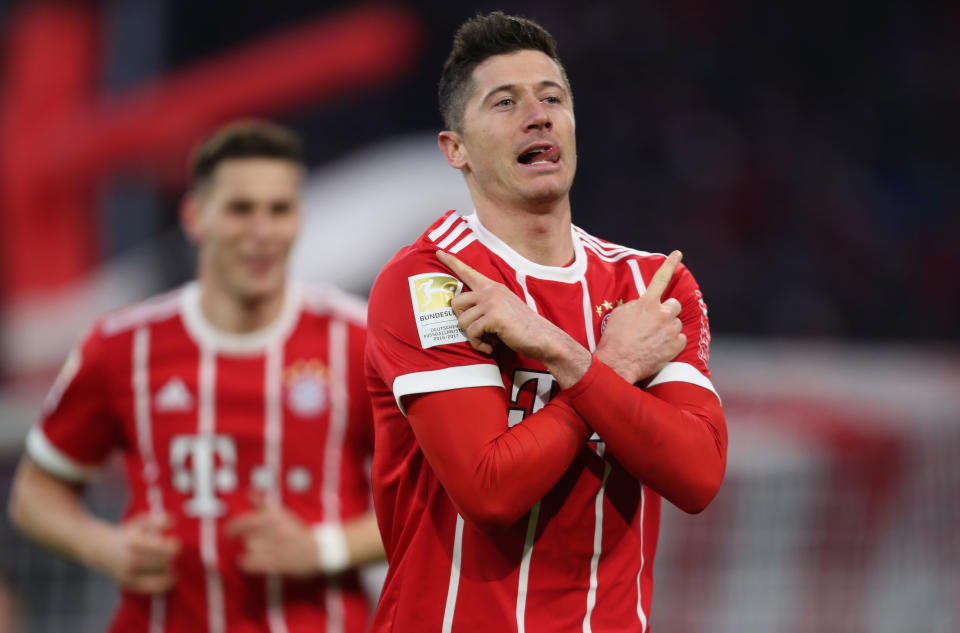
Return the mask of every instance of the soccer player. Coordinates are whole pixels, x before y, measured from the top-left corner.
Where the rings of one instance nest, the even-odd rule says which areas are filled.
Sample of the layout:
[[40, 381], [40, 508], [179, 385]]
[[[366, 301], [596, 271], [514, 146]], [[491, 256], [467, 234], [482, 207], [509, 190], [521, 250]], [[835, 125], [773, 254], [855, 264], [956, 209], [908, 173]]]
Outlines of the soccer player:
[[[198, 248], [198, 279], [178, 289], [99, 319], [67, 361], [44, 403], [42, 420], [28, 435], [27, 450], [13, 484], [10, 512], [13, 522], [36, 541], [114, 578], [124, 593], [110, 631], [179, 632], [267, 631], [272, 632], [362, 632], [369, 620], [369, 602], [359, 583], [356, 566], [382, 558], [383, 551], [371, 506], [366, 461], [372, 453], [371, 411], [362, 368], [365, 312], [361, 302], [332, 288], [289, 282], [286, 263], [300, 225], [299, 190], [303, 169], [298, 138], [283, 127], [247, 121], [224, 128], [198, 148], [192, 167], [192, 184], [180, 210], [185, 231]], [[113, 450], [123, 454], [131, 497], [120, 525], [95, 518], [82, 503], [81, 488]]]
[[439, 145], [448, 162], [463, 173], [476, 209], [472, 214], [446, 213], [383, 268], [372, 290], [368, 316], [367, 376], [374, 408], [376, 438], [373, 477], [375, 507], [390, 566], [371, 630], [376, 631], [647, 632], [661, 497], [694, 514], [704, 509], [718, 491], [725, 468], [727, 428], [707, 366], [710, 339], [706, 308], [696, 282], [676, 251], [667, 257], [634, 250], [592, 236], [572, 225], [569, 193], [577, 162], [571, 89], [550, 35], [536, 23], [497, 12], [468, 20], [457, 32], [439, 84], [440, 107], [447, 129], [439, 134]]

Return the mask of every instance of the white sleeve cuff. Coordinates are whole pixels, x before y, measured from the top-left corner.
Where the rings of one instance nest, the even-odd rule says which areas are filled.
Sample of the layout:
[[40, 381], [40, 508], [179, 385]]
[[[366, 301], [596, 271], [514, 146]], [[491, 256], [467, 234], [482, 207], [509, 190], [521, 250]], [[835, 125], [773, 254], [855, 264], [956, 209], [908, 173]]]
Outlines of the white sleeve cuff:
[[38, 426], [34, 426], [29, 432], [26, 441], [26, 452], [32, 461], [49, 473], [64, 480], [81, 483], [88, 481], [99, 473], [99, 468], [81, 463], [68, 456], [55, 446]]
[[327, 574], [334, 574], [344, 571], [349, 565], [350, 560], [349, 549], [346, 541], [345, 532], [339, 524], [329, 523], [320, 523], [314, 527], [313, 534], [317, 544], [319, 564], [321, 571]]
[[414, 394], [435, 392], [474, 387], [493, 386], [503, 388], [503, 383], [499, 368], [496, 364], [474, 364], [476, 365], [459, 366], [430, 371], [412, 373], [399, 376], [394, 380], [392, 389], [401, 412], [406, 415], [405, 409], [401, 401], [403, 396]]
[[685, 382], [697, 385], [710, 391], [720, 399], [720, 397], [711, 381], [693, 366], [687, 363], [677, 362], [670, 362], [665, 365], [657, 374], [653, 376], [644, 388], [648, 388], [660, 384], [670, 382]]

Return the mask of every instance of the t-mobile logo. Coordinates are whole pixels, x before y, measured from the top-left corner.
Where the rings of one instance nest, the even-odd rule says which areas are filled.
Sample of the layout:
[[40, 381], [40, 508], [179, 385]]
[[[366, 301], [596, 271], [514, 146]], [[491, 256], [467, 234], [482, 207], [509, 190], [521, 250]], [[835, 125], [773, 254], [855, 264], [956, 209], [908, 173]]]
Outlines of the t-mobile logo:
[[[511, 427], [521, 422], [526, 415], [534, 413], [540, 410], [550, 401], [555, 383], [553, 377], [546, 371], [515, 369], [513, 373], [510, 402], [508, 413], [508, 422]], [[535, 383], [532, 395], [527, 387], [530, 383]]]
[[222, 516], [226, 511], [226, 504], [215, 496], [218, 492], [223, 493], [233, 491], [237, 484], [236, 466], [237, 462], [237, 454], [234, 440], [228, 436], [220, 435], [207, 436], [181, 435], [173, 438], [170, 447], [170, 459], [172, 471], [173, 487], [183, 493], [193, 495], [184, 503], [184, 513], [189, 516], [202, 517]]

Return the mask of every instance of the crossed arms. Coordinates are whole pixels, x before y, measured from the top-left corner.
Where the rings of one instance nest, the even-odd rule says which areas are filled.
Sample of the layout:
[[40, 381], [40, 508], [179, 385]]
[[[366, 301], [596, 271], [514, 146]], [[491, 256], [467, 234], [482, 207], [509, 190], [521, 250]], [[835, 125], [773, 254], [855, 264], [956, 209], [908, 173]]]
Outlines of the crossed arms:
[[[451, 304], [473, 348], [489, 354], [498, 340], [522, 355], [541, 361], [563, 389], [558, 396], [541, 410], [525, 418], [523, 423], [508, 429], [505, 395], [502, 389], [486, 387], [423, 394], [406, 400], [408, 417], [423, 452], [463, 517], [484, 529], [514, 523], [558, 481], [594, 430], [631, 475], [688, 513], [702, 511], [717, 492], [726, 466], [726, 427], [718, 398], [706, 389], [683, 382], [665, 383], [644, 391], [633, 384], [653, 375], [685, 348], [686, 339], [678, 316], [682, 307], [676, 299], [660, 300], [682, 256], [675, 251], [657, 271], [643, 296], [613, 311], [594, 354], [535, 312], [505, 287], [487, 278], [449, 254], [438, 251], [438, 258], [472, 289], [456, 297]], [[457, 409], [458, 424], [449, 424], [449, 414]]]

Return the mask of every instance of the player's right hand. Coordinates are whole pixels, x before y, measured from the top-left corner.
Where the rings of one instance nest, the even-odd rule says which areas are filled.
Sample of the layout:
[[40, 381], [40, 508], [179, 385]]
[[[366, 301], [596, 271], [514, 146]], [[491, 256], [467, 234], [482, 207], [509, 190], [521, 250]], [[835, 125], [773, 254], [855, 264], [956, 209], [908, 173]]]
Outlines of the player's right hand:
[[471, 289], [454, 297], [450, 303], [472, 347], [484, 353], [492, 354], [494, 345], [498, 340], [517, 353], [542, 362], [561, 387], [566, 388], [578, 381], [588, 371], [592, 355], [568, 334], [532, 309], [504, 285], [488, 278], [451, 254], [438, 249], [437, 258]]
[[125, 590], [140, 593], [159, 593], [167, 591], [175, 583], [174, 562], [180, 548], [179, 540], [164, 533], [171, 525], [170, 517], [158, 517], [142, 514], [133, 517], [106, 533], [97, 547], [97, 566], [111, 577]]
[[642, 296], [615, 308], [610, 314], [595, 353], [596, 357], [608, 365], [628, 382], [635, 383], [652, 376], [678, 355], [686, 345], [686, 339], [679, 316], [682, 305], [674, 298], [669, 298], [661, 303], [661, 298], [682, 258], [681, 251], [672, 251], [654, 275]]

